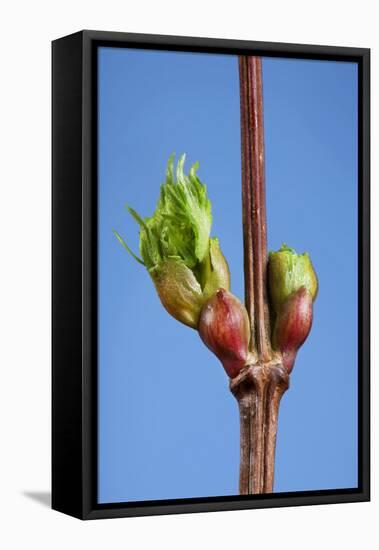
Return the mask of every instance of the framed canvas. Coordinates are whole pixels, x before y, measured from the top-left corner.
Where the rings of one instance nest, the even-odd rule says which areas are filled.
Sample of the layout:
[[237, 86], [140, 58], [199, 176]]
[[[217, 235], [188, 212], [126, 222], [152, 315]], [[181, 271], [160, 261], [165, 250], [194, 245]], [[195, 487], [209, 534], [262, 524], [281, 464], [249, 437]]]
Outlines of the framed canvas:
[[369, 49], [85, 31], [53, 41], [53, 281], [52, 508], [83, 519], [365, 501], [369, 500], [369, 138]]

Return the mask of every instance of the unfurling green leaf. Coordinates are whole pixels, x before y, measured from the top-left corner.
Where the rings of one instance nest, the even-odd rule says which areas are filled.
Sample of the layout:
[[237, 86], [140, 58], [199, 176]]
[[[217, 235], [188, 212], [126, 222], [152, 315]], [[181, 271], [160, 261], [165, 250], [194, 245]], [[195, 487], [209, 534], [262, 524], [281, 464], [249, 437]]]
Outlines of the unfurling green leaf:
[[185, 155], [181, 156], [174, 170], [174, 155], [171, 155], [167, 164], [165, 181], [161, 186], [159, 199], [155, 211], [151, 217], [143, 218], [130, 206], [125, 207], [139, 225], [140, 235], [139, 249], [142, 259], [135, 254], [116, 231], [115, 236], [132, 256], [146, 267], [153, 280], [160, 299], [166, 309], [175, 319], [196, 329], [202, 305], [218, 288], [230, 289], [230, 275], [228, 265], [221, 251], [217, 238], [210, 238], [210, 234], [212, 222], [211, 203], [207, 195], [206, 187], [197, 176], [198, 163], [193, 164], [187, 176], [184, 172]]

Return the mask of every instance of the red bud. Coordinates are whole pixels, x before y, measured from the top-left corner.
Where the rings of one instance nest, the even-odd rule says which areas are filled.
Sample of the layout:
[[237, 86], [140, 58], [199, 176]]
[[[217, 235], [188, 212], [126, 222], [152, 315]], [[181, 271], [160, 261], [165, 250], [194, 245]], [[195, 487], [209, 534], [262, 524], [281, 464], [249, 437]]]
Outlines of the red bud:
[[306, 339], [310, 331], [312, 325], [313, 311], [313, 303], [312, 294], [304, 287], [302, 287], [290, 295], [283, 304], [278, 314], [275, 324], [273, 336], [273, 343], [275, 348], [280, 350], [282, 354], [284, 367], [290, 372], [292, 371], [297, 352]]
[[246, 310], [242, 303], [231, 293], [221, 288], [217, 290], [213, 296], [207, 300], [203, 307], [201, 312], [198, 330], [201, 338], [207, 347], [220, 359], [226, 372], [230, 378], [235, 378], [246, 364], [249, 352], [250, 326], [248, 315]]

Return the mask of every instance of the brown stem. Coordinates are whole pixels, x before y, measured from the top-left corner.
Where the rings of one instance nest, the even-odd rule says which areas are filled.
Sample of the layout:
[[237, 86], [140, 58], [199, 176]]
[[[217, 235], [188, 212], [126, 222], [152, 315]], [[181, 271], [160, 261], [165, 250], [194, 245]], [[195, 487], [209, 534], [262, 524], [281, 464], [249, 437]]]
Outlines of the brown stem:
[[262, 488], [262, 493], [269, 493], [273, 492], [274, 475], [275, 457], [276, 441], [278, 425], [279, 407], [281, 399], [284, 393], [288, 389], [289, 383], [289, 376], [287, 371], [281, 364], [277, 364], [275, 367], [270, 369], [270, 375], [267, 392], [266, 401], [265, 428], [265, 432], [266, 436], [265, 440], [264, 461], [264, 470]]
[[263, 481], [263, 468], [264, 440], [263, 423], [265, 412], [265, 405], [264, 401], [265, 393], [265, 384], [262, 376], [263, 372], [259, 367], [251, 366], [239, 377], [231, 382], [231, 390], [239, 401], [240, 419], [240, 478], [239, 489], [241, 494], [260, 493]]
[[245, 287], [245, 301], [251, 324], [251, 349], [257, 352], [257, 362], [243, 369], [240, 375], [231, 381], [230, 388], [238, 401], [240, 413], [240, 493], [245, 494], [273, 492], [275, 452], [279, 405], [281, 398], [289, 383], [289, 376], [282, 363], [280, 354], [273, 352], [271, 347], [268, 299], [266, 290], [267, 246], [264, 154], [263, 103], [261, 58], [249, 56], [239, 56], [240, 84], [242, 161], [242, 189]]
[[242, 160], [242, 207], [243, 229], [244, 257], [245, 304], [249, 316], [251, 329], [251, 346], [254, 347], [256, 338], [255, 333], [254, 292], [253, 257], [253, 240], [252, 217], [252, 198], [251, 175], [251, 163], [248, 162], [249, 156], [249, 150], [251, 149], [249, 127], [249, 109], [248, 78], [247, 65], [245, 61], [246, 57], [239, 57], [240, 84], [240, 103]]
[[270, 338], [269, 314], [266, 287], [267, 245], [265, 190], [264, 152], [263, 102], [261, 58], [242, 55], [239, 59], [240, 80], [241, 116], [242, 166], [242, 187], [245, 287], [245, 300], [252, 327], [252, 341], [262, 361], [269, 361], [272, 357]]
[[273, 362], [263, 365], [252, 365], [243, 370], [240, 375], [231, 381], [230, 390], [235, 396], [239, 404], [240, 416], [240, 473], [239, 490], [240, 494], [250, 494], [269, 493], [273, 491], [275, 451], [279, 405], [281, 398], [289, 383], [289, 377], [287, 372], [280, 362]]

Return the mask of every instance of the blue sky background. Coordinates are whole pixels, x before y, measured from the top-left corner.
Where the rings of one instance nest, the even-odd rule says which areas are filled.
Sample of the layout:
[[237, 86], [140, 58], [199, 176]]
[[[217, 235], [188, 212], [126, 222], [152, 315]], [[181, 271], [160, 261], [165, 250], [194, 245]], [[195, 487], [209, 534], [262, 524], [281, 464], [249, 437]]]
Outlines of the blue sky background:
[[[239, 442], [239, 421], [237, 403], [228, 388], [228, 380], [218, 360], [203, 345], [196, 332], [175, 321], [163, 310], [147, 272], [126, 253], [111, 232], [115, 227], [132, 247], [138, 250], [138, 228], [124, 208], [126, 201], [145, 217], [153, 212], [170, 152], [187, 153], [187, 168], [198, 159], [200, 163], [199, 177], [207, 184], [214, 215], [212, 235], [218, 236], [232, 272], [232, 291], [243, 300], [239, 90], [237, 57], [231, 56], [103, 48], [99, 48], [99, 397], [99, 503], [108, 502], [229, 495], [238, 494]], [[268, 230], [269, 249], [278, 249], [283, 241], [300, 252], [309, 251], [319, 277], [320, 289], [314, 310], [314, 325], [310, 336], [299, 353], [289, 389], [281, 403], [277, 448], [275, 492], [355, 487], [357, 478], [357, 65], [350, 63], [263, 58]]]

